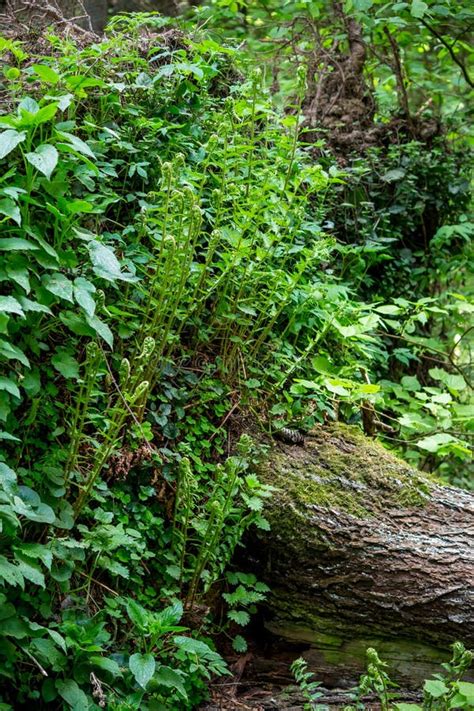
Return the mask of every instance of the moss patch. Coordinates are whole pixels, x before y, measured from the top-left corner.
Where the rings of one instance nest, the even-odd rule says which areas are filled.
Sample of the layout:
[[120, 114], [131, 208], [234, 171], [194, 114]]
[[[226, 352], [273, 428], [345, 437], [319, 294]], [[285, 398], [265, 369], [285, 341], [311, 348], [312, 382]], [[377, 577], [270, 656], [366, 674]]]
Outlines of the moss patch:
[[379, 444], [366, 438], [357, 428], [338, 424], [328, 427], [315, 429], [308, 436], [304, 447], [285, 445], [276, 446], [264, 468], [263, 477], [279, 489], [282, 495], [295, 507], [321, 507], [345, 512], [359, 518], [369, 517], [387, 510], [423, 506], [429, 499], [431, 484], [429, 480], [387, 451]]

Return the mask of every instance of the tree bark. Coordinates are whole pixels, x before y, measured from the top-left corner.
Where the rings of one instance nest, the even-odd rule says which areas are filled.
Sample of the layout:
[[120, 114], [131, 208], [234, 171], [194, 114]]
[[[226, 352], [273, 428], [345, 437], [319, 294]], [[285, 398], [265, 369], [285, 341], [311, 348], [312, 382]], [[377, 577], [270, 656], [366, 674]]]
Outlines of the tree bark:
[[366, 648], [374, 645], [391, 664], [395, 679], [404, 684], [416, 684], [449, 656], [449, 643], [458, 640], [474, 645], [474, 494], [438, 484], [422, 476], [353, 428], [341, 426], [315, 429], [303, 446], [277, 444], [261, 472], [264, 479], [279, 488], [268, 506], [267, 514], [272, 530], [261, 541], [256, 553], [253, 545], [251, 557], [259, 562], [260, 575], [273, 589], [264, 613], [266, 629], [275, 637], [306, 648], [306, 656], [325, 683], [353, 683], [364, 666]]

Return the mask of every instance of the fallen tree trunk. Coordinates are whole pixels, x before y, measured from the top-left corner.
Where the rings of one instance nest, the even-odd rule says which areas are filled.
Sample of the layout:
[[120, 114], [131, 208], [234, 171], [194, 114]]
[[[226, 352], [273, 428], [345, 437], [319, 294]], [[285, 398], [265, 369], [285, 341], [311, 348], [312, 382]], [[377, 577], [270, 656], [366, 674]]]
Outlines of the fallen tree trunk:
[[458, 640], [474, 645], [474, 494], [438, 484], [412, 469], [354, 428], [336, 426], [314, 430], [303, 446], [279, 444], [274, 447], [261, 473], [264, 480], [279, 488], [266, 509], [272, 529], [250, 553], [258, 562], [261, 576], [273, 590], [265, 611], [265, 627], [275, 638], [307, 650], [305, 655], [319, 679], [328, 684], [353, 684], [365, 663], [365, 649], [373, 645], [392, 666], [393, 677], [404, 684], [418, 683], [449, 657], [449, 643]]

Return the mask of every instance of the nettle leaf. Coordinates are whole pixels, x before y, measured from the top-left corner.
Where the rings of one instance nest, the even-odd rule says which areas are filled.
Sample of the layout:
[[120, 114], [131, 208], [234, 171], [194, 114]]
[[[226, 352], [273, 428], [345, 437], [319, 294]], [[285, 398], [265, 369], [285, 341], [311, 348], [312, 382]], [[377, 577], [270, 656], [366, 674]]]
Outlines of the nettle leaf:
[[24, 313], [18, 300], [11, 296], [0, 296], [0, 313], [13, 313], [24, 317]]
[[7, 155], [20, 143], [25, 140], [26, 136], [26, 132], [19, 132], [13, 129], [8, 129], [0, 133], [0, 159], [5, 157]]
[[83, 309], [89, 318], [95, 315], [96, 304], [91, 294], [95, 293], [96, 289], [92, 283], [83, 277], [77, 277], [74, 282], [74, 296], [76, 301]]
[[154, 675], [156, 666], [155, 660], [152, 654], [148, 654], [134, 653], [129, 660], [129, 667], [136, 681], [141, 687], [145, 689], [148, 683]]
[[6, 198], [0, 201], [0, 213], [8, 218], [12, 219], [19, 225], [21, 225], [21, 213], [19, 208], [13, 199]]
[[187, 693], [185, 689], [181, 675], [173, 669], [167, 666], [161, 665], [155, 674], [154, 679], [157, 683], [168, 688], [171, 688], [175, 690], [185, 699], [187, 699]]
[[57, 272], [51, 275], [44, 275], [42, 279], [43, 285], [48, 291], [62, 299], [73, 302], [73, 284], [66, 276], [59, 272]]
[[56, 370], [67, 379], [73, 379], [77, 380], [79, 377], [79, 363], [72, 355], [72, 354], [65, 349], [57, 349], [57, 350], [51, 361]]
[[228, 612], [228, 618], [236, 623], [241, 626], [245, 626], [249, 623], [250, 619], [250, 615], [245, 611], [232, 610]]
[[49, 179], [51, 178], [51, 175], [57, 165], [59, 156], [57, 149], [53, 146], [49, 144], [42, 144], [32, 153], [27, 153], [25, 157], [28, 161], [32, 165]]
[[15, 381], [11, 379], [4, 376], [0, 376], [0, 390], [5, 391], [14, 396], [18, 398], [21, 398], [20, 392], [18, 387]]

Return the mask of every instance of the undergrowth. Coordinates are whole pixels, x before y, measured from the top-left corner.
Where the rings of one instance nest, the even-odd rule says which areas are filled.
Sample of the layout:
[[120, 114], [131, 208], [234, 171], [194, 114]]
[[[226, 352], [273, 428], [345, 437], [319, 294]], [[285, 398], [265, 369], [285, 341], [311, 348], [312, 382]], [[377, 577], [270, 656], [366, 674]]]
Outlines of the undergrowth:
[[[72, 40], [49, 34], [50, 56], [30, 56], [18, 41], [2, 39], [4, 108], [0, 121], [1, 196], [0, 397], [1, 441], [0, 668], [2, 709], [41, 707], [84, 709], [192, 709], [206, 696], [209, 679], [228, 672], [214, 639], [231, 640], [236, 652], [246, 651], [243, 629], [268, 589], [253, 576], [232, 568], [233, 553], [250, 527], [268, 528], [262, 508], [272, 489], [259, 481], [253, 469], [264, 450], [245, 433], [247, 419], [271, 431], [289, 424], [305, 428], [334, 417], [360, 421], [364, 411], [380, 410], [405, 433], [423, 428], [410, 457], [419, 461], [420, 451], [436, 454], [435, 469], [445, 457], [466, 458], [463, 342], [419, 381], [412, 372], [386, 382], [391, 338], [402, 338], [396, 361], [404, 366], [443, 346], [416, 331], [435, 315], [469, 311], [464, 297], [440, 304], [438, 297], [362, 300], [358, 278], [346, 273], [357, 249], [337, 243], [327, 223], [331, 200], [348, 178], [334, 163], [314, 162], [299, 137], [299, 115], [305, 91], [305, 71], [298, 71], [295, 94], [285, 114], [276, 110], [259, 69], [242, 78], [231, 71], [234, 51], [199, 33], [186, 37], [177, 31], [162, 33], [163, 19], [138, 15], [114, 20], [105, 39], [81, 48]], [[209, 601], [220, 594], [225, 602], [223, 613], [214, 615]], [[446, 229], [435, 238], [440, 247], [460, 232]]]

